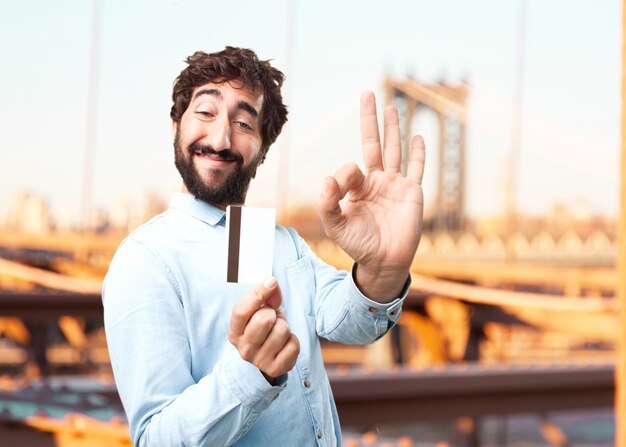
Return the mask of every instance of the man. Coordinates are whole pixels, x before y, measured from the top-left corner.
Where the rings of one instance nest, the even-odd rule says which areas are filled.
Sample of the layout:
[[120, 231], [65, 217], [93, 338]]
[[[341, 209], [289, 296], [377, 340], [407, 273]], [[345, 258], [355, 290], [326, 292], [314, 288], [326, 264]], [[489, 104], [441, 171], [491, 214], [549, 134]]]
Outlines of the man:
[[[254, 288], [225, 282], [225, 207], [244, 203], [248, 185], [286, 121], [287, 111], [280, 96], [283, 74], [249, 50], [229, 47], [214, 54], [194, 53], [174, 84], [172, 111], [175, 163], [184, 181], [183, 192], [173, 196], [169, 209], [127, 237], [113, 259], [103, 287], [106, 332], [116, 383], [129, 420], [133, 442], [138, 446], [335, 446], [341, 444], [339, 421], [322, 360], [319, 337], [346, 343], [370, 343], [383, 335], [396, 323], [410, 283], [409, 270], [421, 235], [423, 198], [421, 186], [425, 148], [421, 137], [415, 137], [409, 154], [406, 177], [401, 174], [401, 149], [397, 110], [392, 107], [385, 108], [384, 150], [380, 144], [374, 96], [368, 91], [361, 97], [361, 128], [366, 174], [352, 163], [325, 180], [317, 207], [327, 235], [336, 242], [355, 260], [351, 273], [339, 271], [319, 260], [293, 230], [276, 226], [273, 275]], [[339, 201], [348, 198], [342, 209]]]

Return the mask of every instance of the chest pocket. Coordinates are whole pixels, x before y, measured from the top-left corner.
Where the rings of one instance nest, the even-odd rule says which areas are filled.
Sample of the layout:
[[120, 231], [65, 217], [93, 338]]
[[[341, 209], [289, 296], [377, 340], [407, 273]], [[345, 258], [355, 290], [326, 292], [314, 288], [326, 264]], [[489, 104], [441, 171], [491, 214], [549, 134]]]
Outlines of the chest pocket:
[[301, 243], [299, 237], [292, 228], [287, 228], [288, 231], [294, 243], [294, 248], [297, 255], [297, 259], [289, 264], [285, 267], [289, 280], [290, 291], [300, 302], [304, 308], [308, 316], [314, 316], [314, 298], [316, 294], [316, 284], [313, 266], [309, 257], [307, 256], [302, 257]]

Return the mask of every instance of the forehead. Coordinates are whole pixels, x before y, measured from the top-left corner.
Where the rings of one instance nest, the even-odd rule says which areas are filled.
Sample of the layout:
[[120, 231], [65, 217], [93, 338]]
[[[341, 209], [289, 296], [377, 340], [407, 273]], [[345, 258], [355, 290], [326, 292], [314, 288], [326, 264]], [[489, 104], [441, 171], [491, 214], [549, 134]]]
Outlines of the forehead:
[[260, 113], [263, 102], [263, 92], [259, 89], [254, 90], [245, 85], [240, 81], [236, 80], [232, 80], [221, 83], [215, 83], [211, 82], [195, 88], [192, 93], [191, 102], [192, 103], [204, 100], [212, 100], [220, 102], [228, 102], [237, 103], [241, 101], [248, 103]]

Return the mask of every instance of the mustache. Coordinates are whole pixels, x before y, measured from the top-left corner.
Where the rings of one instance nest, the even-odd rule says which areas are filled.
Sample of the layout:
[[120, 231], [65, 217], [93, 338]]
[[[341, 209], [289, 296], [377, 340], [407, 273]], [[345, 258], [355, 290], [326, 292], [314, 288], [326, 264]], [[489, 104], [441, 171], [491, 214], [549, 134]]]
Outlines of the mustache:
[[217, 151], [209, 145], [205, 145], [194, 143], [189, 146], [188, 150], [192, 154], [200, 152], [204, 155], [214, 155], [218, 157], [223, 160], [233, 160], [239, 163], [243, 163], [243, 158], [240, 154], [229, 149], [224, 149]]

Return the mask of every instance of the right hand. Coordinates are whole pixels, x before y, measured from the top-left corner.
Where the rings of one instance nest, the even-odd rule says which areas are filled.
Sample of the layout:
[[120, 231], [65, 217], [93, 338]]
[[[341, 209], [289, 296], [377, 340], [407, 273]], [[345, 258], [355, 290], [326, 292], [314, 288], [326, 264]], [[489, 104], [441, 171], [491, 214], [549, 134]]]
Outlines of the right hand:
[[245, 295], [235, 304], [231, 316], [228, 339], [236, 348], [243, 359], [255, 365], [270, 383], [276, 378], [289, 371], [294, 367], [300, 348], [298, 339], [290, 330], [283, 310], [280, 306], [283, 297], [275, 277], [270, 277]]

